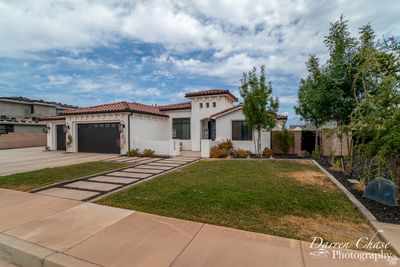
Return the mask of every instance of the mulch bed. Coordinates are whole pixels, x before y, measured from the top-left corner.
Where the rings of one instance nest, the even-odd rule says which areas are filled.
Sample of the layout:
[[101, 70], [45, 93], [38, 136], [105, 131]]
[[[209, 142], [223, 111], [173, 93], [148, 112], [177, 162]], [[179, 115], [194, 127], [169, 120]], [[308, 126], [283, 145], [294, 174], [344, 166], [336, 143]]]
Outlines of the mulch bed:
[[351, 183], [346, 180], [352, 178], [341, 171], [334, 171], [330, 168], [331, 166], [326, 158], [322, 158], [316, 161], [323, 167], [332, 175], [343, 185], [373, 214], [377, 219], [380, 222], [396, 224], [400, 224], [400, 206], [395, 207], [387, 206], [371, 200], [362, 197], [363, 192], [356, 190]]
[[276, 159], [309, 159], [309, 157], [301, 157], [296, 154], [274, 154], [273, 158], [274, 157]]

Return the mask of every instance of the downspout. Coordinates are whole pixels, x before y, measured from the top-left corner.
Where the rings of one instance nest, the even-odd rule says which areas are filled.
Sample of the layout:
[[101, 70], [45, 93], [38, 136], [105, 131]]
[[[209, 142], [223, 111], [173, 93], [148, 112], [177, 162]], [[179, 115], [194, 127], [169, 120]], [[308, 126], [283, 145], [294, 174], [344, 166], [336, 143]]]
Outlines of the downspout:
[[133, 114], [133, 112], [131, 112], [128, 116], [128, 151], [129, 151], [131, 150], [130, 145], [131, 138], [130, 137], [130, 119]]

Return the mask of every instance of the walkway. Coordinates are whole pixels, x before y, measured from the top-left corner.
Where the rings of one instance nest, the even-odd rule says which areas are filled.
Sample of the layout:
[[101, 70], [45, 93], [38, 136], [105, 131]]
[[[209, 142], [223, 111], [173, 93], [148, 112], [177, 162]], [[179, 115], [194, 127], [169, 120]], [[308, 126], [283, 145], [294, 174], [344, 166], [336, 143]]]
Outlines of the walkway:
[[0, 189], [0, 251], [0, 260], [13, 263], [20, 266], [78, 266], [82, 267], [99, 266], [215, 266], [323, 266], [393, 266], [383, 261], [332, 259], [332, 252], [323, 253], [321, 257], [314, 258], [314, 250], [309, 249], [309, 243], [300, 241], [205, 224], [126, 210], [49, 196]]
[[47, 187], [31, 191], [39, 194], [64, 198], [83, 201], [90, 201], [125, 188], [132, 185], [151, 178], [155, 176], [198, 160], [198, 158], [181, 157], [171, 158], [153, 158], [131, 157], [122, 156], [110, 159], [107, 161], [113, 161], [131, 163], [132, 166], [119, 169], [118, 171], [105, 172], [99, 175], [94, 175], [59, 183], [55, 185], [47, 186]]

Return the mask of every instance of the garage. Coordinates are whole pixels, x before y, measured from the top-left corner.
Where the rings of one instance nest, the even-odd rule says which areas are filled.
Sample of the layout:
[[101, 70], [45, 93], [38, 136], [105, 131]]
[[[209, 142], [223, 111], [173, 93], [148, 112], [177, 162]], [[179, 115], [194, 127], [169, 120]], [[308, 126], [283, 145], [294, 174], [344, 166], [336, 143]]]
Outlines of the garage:
[[119, 123], [89, 123], [87, 124], [78, 124], [78, 152], [85, 152], [108, 153], [113, 153], [120, 154], [120, 140]]

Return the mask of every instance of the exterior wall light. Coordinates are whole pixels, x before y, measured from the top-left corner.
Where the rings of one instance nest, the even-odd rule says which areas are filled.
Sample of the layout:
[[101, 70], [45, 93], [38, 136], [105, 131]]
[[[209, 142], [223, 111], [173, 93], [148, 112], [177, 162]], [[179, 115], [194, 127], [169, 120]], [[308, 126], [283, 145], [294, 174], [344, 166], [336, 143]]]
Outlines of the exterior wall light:
[[119, 132], [122, 133], [125, 127], [125, 125], [123, 124], [119, 124]]
[[64, 133], [67, 133], [69, 131], [67, 130], [71, 128], [67, 125], [64, 125], [63, 128]]
[[50, 126], [45, 126], [47, 127], [43, 128], [43, 133], [48, 133], [50, 130]]

